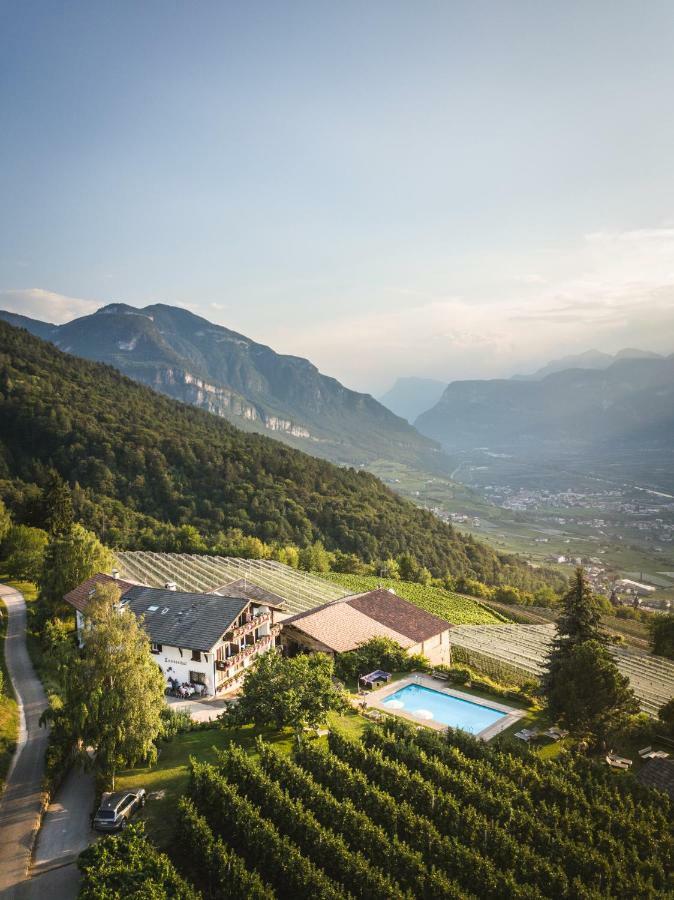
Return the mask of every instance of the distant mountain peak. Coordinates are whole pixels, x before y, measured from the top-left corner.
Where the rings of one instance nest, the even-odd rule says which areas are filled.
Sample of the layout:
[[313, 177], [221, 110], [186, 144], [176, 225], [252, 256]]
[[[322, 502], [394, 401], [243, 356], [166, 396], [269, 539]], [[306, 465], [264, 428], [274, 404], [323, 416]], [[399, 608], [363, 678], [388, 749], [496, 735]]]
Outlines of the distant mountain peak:
[[629, 359], [659, 359], [664, 358], [659, 354], [651, 351], [647, 351], [634, 348], [625, 348], [614, 354], [608, 353], [594, 349], [552, 360], [544, 366], [531, 374], [513, 376], [511, 380], [524, 381], [534, 381], [543, 379], [549, 375], [571, 369], [588, 369], [593, 370], [606, 369], [617, 361]]
[[317, 455], [342, 463], [362, 465], [381, 457], [429, 466], [437, 455], [437, 445], [369, 395], [349, 390], [335, 379], [322, 374], [311, 362], [300, 357], [277, 354], [273, 349], [181, 307], [158, 303], [139, 308], [115, 301], [86, 316], [57, 327], [31, 320], [18, 321], [14, 314], [0, 314], [0, 318], [23, 327], [75, 355], [112, 365], [131, 377], [181, 401], [196, 405], [231, 421], [238, 427], [274, 436]]

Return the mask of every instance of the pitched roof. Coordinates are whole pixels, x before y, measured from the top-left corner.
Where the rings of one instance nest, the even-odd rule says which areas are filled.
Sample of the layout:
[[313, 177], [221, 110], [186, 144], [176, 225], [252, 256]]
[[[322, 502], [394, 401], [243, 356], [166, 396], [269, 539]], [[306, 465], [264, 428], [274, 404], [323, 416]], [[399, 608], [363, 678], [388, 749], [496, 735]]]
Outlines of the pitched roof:
[[318, 610], [287, 619], [283, 624], [284, 629], [291, 625], [335, 652], [346, 652], [375, 637], [388, 637], [407, 648], [413, 645], [414, 641], [378, 622], [342, 601], [338, 600], [325, 605]]
[[346, 602], [352, 607], [411, 639], [415, 644], [424, 641], [452, 627], [447, 621], [422, 609], [385, 589], [381, 588], [347, 598]]
[[161, 644], [194, 650], [209, 651], [220, 639], [250, 602], [249, 598], [225, 597], [214, 594], [189, 593], [139, 586], [135, 586], [125, 593], [123, 604], [138, 616], [144, 616], [143, 626], [152, 641]]
[[668, 794], [670, 798], [674, 800], [674, 760], [670, 759], [656, 759], [647, 759], [636, 776], [637, 780], [642, 784], [648, 787], [655, 788]]
[[262, 603], [271, 607], [278, 608], [286, 605], [286, 600], [263, 587], [252, 583], [246, 578], [242, 578], [217, 588], [213, 592], [223, 596], [231, 596], [244, 597]]
[[290, 617], [284, 621], [284, 628], [291, 626], [325, 645], [335, 652], [346, 652], [374, 637], [389, 637], [406, 649], [441, 633], [452, 627], [450, 623], [419, 608], [387, 590], [379, 589], [373, 591], [329, 602], [313, 609]]
[[128, 590], [134, 586], [132, 582], [125, 581], [103, 573], [97, 573], [79, 585], [64, 596], [64, 600], [80, 612], [85, 612], [88, 603], [95, 590], [96, 586], [111, 583], [120, 588], [121, 596], [124, 596]]

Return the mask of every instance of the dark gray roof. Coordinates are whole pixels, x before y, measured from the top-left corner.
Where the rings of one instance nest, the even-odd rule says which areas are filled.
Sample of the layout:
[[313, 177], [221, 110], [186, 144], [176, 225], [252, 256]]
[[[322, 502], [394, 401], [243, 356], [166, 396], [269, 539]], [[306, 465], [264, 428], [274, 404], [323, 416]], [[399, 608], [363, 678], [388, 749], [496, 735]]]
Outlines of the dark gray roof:
[[277, 595], [265, 588], [253, 583], [246, 578], [242, 578], [217, 588], [216, 591], [219, 595], [228, 596], [246, 597], [251, 600], [261, 602], [271, 607], [279, 608], [285, 606], [286, 601], [281, 597]]
[[674, 760], [670, 759], [655, 758], [646, 760], [637, 775], [637, 780], [644, 785], [665, 792], [674, 800]]
[[190, 593], [138, 586], [134, 586], [123, 597], [123, 605], [129, 608], [138, 616], [143, 616], [145, 630], [153, 642], [192, 650], [210, 651], [250, 602], [249, 598], [235, 597], [225, 597], [213, 594]]

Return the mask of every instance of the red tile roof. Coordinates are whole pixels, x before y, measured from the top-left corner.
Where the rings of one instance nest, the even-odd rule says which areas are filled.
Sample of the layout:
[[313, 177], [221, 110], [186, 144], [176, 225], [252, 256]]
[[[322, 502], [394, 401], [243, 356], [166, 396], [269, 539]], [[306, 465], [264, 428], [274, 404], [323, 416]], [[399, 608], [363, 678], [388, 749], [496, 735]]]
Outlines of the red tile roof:
[[346, 602], [352, 607], [395, 631], [408, 637], [415, 643], [419, 643], [447, 630], [451, 625], [445, 620], [422, 609], [385, 589], [381, 588], [362, 594], [346, 598]]
[[347, 652], [375, 636], [390, 637], [406, 648], [440, 634], [452, 627], [447, 621], [423, 610], [385, 589], [379, 589], [365, 593], [332, 601], [310, 610], [291, 616], [283, 622], [284, 627], [289, 625], [319, 641], [334, 652]]
[[97, 585], [101, 585], [111, 583], [119, 588], [122, 596], [131, 588], [135, 586], [133, 583], [122, 580], [103, 573], [98, 573], [93, 576], [82, 583], [64, 596], [64, 600], [80, 612], [85, 612], [88, 603]]

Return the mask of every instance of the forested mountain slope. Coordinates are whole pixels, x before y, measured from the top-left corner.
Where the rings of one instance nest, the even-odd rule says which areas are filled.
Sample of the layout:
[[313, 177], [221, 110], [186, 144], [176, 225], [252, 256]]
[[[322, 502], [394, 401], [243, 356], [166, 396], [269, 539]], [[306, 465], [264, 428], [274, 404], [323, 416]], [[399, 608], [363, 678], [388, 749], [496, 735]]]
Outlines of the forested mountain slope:
[[382, 457], [431, 465], [437, 456], [437, 445], [369, 395], [349, 390], [335, 379], [324, 375], [307, 359], [280, 354], [237, 333], [180, 308], [158, 304], [139, 309], [116, 302], [59, 327], [0, 311], [0, 317], [53, 342], [62, 349], [76, 355], [113, 365], [132, 378], [152, 386], [155, 390], [222, 416], [240, 428], [274, 436], [309, 453], [340, 463], [361, 464]]
[[114, 547], [174, 549], [177, 526], [192, 524], [210, 541], [222, 530], [237, 527], [268, 542], [291, 542], [302, 545], [321, 538], [329, 549], [354, 552], [367, 561], [410, 552], [436, 575], [470, 573], [487, 582], [535, 580], [537, 575], [521, 560], [504, 557], [394, 494], [372, 475], [319, 460], [262, 436], [241, 432], [218, 417], [160, 395], [120, 374], [115, 368], [74, 357], [20, 329], [0, 321], [0, 492], [19, 520], [37, 522], [41, 489], [52, 466], [75, 487], [76, 510], [84, 522]]

